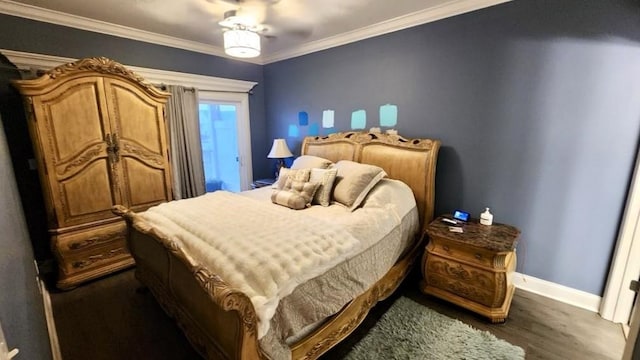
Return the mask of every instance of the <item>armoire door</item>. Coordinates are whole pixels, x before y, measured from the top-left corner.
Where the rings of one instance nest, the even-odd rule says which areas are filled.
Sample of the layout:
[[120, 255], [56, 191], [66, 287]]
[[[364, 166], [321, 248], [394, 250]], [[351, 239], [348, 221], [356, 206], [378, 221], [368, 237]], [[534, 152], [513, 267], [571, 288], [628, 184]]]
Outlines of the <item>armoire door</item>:
[[164, 114], [164, 105], [136, 86], [117, 79], [105, 78], [105, 92], [107, 99], [109, 117], [114, 136], [113, 140], [116, 145], [114, 170], [114, 176], [118, 178], [115, 183], [122, 198], [122, 204], [134, 211], [142, 211], [151, 206], [159, 204], [172, 199], [170, 166], [168, 160], [168, 152]]
[[50, 194], [44, 194], [52, 199], [53, 207], [47, 210], [51, 213], [50, 219], [58, 223], [49, 226], [61, 228], [114, 217], [110, 210], [113, 204], [121, 203], [119, 194], [112, 192], [113, 181], [109, 153], [105, 139], [112, 131], [106, 115], [106, 100], [103, 94], [103, 79], [98, 77], [81, 77], [66, 82], [49, 92], [33, 98], [33, 106], [35, 126], [31, 129], [37, 129], [41, 151], [37, 152], [40, 157], [41, 165], [47, 175], [41, 179], [49, 182]]

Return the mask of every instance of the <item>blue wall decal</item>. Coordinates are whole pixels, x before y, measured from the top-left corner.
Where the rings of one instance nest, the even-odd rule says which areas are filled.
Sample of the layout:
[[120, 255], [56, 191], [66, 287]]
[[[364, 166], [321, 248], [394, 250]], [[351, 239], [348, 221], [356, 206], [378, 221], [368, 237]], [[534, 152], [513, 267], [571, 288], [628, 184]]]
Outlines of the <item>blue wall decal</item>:
[[288, 136], [291, 137], [296, 137], [296, 139], [300, 135], [298, 126], [294, 124], [290, 124], [288, 128]]
[[303, 111], [302, 111], [298, 113], [299, 125], [302, 126], [307, 126], [309, 123], [309, 116], [307, 112]]
[[335, 114], [334, 110], [324, 110], [322, 114], [322, 127], [325, 128], [333, 128], [334, 126], [334, 118]]
[[351, 129], [354, 130], [358, 129], [360, 130], [365, 129], [366, 125], [366, 111], [364, 110], [357, 110], [352, 112], [351, 121]]
[[312, 123], [309, 125], [308, 134], [310, 136], [316, 136], [320, 135], [320, 127], [318, 123]]
[[388, 104], [380, 106], [379, 112], [380, 116], [380, 126], [390, 127], [394, 127], [397, 123], [397, 118], [398, 110], [397, 105]]

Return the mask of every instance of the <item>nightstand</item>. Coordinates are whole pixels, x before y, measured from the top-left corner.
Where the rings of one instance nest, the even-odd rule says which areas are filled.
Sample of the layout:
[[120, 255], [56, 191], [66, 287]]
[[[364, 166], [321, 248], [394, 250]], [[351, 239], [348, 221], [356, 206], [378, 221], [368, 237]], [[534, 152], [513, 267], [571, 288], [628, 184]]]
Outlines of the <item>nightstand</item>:
[[267, 186], [271, 186], [275, 181], [275, 179], [258, 179], [251, 183], [251, 188], [254, 189], [255, 189]]
[[475, 219], [462, 225], [463, 233], [449, 232], [449, 224], [442, 222], [443, 215], [428, 225], [426, 232], [429, 238], [429, 242], [425, 249], [422, 264], [423, 281], [420, 286], [423, 292], [443, 299], [487, 317], [494, 323], [504, 322], [508, 315], [514, 291], [512, 280], [516, 265], [516, 256], [515, 249], [520, 232], [517, 228], [509, 225], [495, 223], [489, 226], [481, 225]]

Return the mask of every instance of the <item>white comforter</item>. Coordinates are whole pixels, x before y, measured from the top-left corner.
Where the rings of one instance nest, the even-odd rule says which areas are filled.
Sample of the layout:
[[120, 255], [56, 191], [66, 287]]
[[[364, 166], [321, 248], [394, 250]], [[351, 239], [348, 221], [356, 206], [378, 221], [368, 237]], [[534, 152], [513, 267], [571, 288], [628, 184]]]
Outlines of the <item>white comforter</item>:
[[219, 191], [195, 198], [171, 202], [154, 207], [141, 214], [144, 220], [175, 241], [195, 260], [221, 277], [231, 286], [243, 292], [251, 299], [258, 317], [258, 339], [269, 330], [270, 323], [280, 299], [288, 295], [300, 284], [322, 274], [339, 263], [363, 250], [361, 242], [342, 226], [321, 219], [305, 216], [304, 211], [296, 211], [227, 192]]

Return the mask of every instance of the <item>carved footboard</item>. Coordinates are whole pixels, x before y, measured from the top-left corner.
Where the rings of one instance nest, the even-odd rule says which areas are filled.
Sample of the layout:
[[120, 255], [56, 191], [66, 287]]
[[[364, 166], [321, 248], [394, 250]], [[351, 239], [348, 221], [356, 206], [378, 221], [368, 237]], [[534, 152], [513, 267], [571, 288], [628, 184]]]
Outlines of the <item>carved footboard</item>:
[[[196, 350], [206, 359], [268, 359], [267, 355], [261, 351], [257, 338], [257, 316], [249, 298], [242, 293], [232, 289], [218, 276], [199, 266], [173, 242], [152, 228], [133, 212], [121, 206], [115, 206], [113, 212], [125, 218], [128, 226], [128, 246], [137, 264], [136, 277], [150, 289], [162, 307], [178, 324]], [[352, 301], [318, 329], [291, 347], [292, 358], [309, 360], [316, 359], [350, 334], [364, 319], [373, 306], [393, 293], [410, 271], [422, 245], [422, 241], [416, 241], [412, 249], [391, 268], [385, 276], [364, 293]]]
[[173, 242], [152, 228], [133, 212], [121, 206], [114, 206], [113, 212], [125, 218], [128, 226], [128, 246], [136, 262], [136, 277], [149, 288], [165, 311], [175, 319], [196, 350], [206, 359], [262, 359], [266, 357], [259, 348], [257, 337], [257, 316], [249, 298], [242, 293], [232, 289], [218, 276], [198, 265]]

